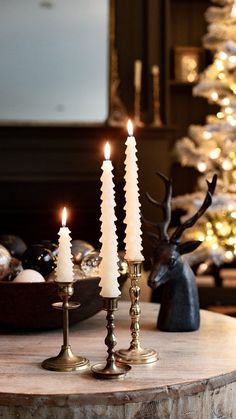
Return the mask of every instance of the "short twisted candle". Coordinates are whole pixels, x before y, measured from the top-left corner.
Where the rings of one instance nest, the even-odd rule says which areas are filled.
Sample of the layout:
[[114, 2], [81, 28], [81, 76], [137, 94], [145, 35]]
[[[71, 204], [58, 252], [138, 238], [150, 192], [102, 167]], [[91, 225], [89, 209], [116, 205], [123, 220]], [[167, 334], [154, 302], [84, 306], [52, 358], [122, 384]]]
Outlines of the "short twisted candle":
[[70, 231], [68, 227], [66, 227], [66, 208], [64, 208], [62, 218], [62, 226], [59, 231], [59, 237], [58, 254], [56, 262], [56, 282], [73, 282], [74, 274], [73, 270], [73, 266], [71, 250], [71, 242]]

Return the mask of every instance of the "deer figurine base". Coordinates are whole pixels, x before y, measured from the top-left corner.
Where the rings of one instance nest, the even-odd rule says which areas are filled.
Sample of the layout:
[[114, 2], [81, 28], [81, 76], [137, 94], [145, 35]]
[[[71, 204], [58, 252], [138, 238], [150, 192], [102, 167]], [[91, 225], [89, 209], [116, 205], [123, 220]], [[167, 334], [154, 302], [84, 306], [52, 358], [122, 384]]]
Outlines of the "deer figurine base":
[[171, 279], [163, 285], [162, 300], [157, 321], [157, 328], [162, 331], [171, 332], [189, 332], [198, 330], [200, 326], [200, 310], [198, 292], [194, 275], [190, 268], [185, 264], [185, 270], [189, 269], [187, 285], [184, 281], [176, 286], [176, 278]]

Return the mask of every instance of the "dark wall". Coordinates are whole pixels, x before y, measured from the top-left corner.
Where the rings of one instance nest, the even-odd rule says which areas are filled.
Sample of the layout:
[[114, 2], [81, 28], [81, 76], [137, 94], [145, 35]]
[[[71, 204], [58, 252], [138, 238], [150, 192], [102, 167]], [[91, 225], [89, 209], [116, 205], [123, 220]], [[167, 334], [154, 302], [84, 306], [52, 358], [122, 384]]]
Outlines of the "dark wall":
[[[111, 144], [117, 205], [116, 209], [118, 232], [120, 247], [123, 248], [124, 227], [123, 223], [124, 215], [124, 168], [126, 129], [101, 126], [93, 127], [75, 127], [62, 126], [58, 127], [22, 126], [14, 127], [0, 127], [1, 136], [0, 147], [0, 184], [1, 188], [0, 205], [0, 233], [10, 233], [19, 235], [29, 243], [37, 242], [41, 239], [50, 239], [57, 240], [57, 234], [61, 221], [60, 209], [65, 205], [70, 209], [70, 216], [68, 222], [74, 239], [83, 239], [92, 243], [96, 248], [99, 244], [100, 228], [100, 184], [101, 168], [105, 139], [109, 139]], [[167, 154], [172, 131], [167, 129], [141, 129], [136, 132], [140, 173], [140, 182], [141, 198], [145, 207], [144, 194], [146, 190], [152, 191], [153, 186], [150, 176], [158, 166], [165, 172], [169, 170], [168, 162], [161, 158], [162, 153]]]
[[152, 90], [151, 67], [157, 64], [160, 68], [160, 92], [162, 121], [167, 123], [166, 108], [166, 69], [167, 65], [166, 60], [166, 30], [166, 4], [165, 0], [120, 0], [116, 2], [117, 25], [116, 33], [119, 58], [119, 69], [121, 84], [120, 89], [121, 97], [126, 106], [129, 115], [133, 115], [134, 101], [134, 62], [138, 59], [142, 61], [142, 100], [141, 104], [142, 110], [142, 120], [149, 125], [152, 121]]
[[[56, 239], [60, 223], [59, 209], [66, 204], [72, 212], [68, 223], [72, 231], [72, 237], [86, 240], [98, 247], [100, 232], [100, 177], [104, 142], [108, 139], [112, 142], [114, 171], [116, 187], [119, 246], [123, 248], [124, 227], [123, 223], [124, 213], [124, 155], [126, 133], [126, 129], [109, 127], [105, 124], [98, 126], [75, 126], [62, 125], [54, 126], [6, 125], [1, 124], [0, 129], [0, 233], [9, 233], [18, 234], [29, 243], [36, 242], [40, 239]], [[147, 217], [154, 219], [160, 216], [146, 203], [145, 194], [146, 190], [159, 199], [163, 192], [163, 187], [155, 175], [156, 169], [168, 175], [171, 171], [173, 144], [183, 126], [180, 119], [176, 125], [172, 124], [170, 116], [170, 103], [175, 99], [176, 106], [184, 112], [184, 108], [177, 98], [173, 99], [169, 87], [169, 64], [170, 48], [169, 39], [171, 27], [168, 22], [168, 8], [171, 2], [163, 0], [117, 0], [117, 41], [121, 87], [121, 96], [130, 115], [133, 115], [133, 72], [135, 59], [143, 59], [142, 113], [143, 119], [146, 123], [145, 127], [136, 129], [135, 133], [138, 145], [139, 175], [142, 210]], [[150, 75], [150, 69], [153, 64], [159, 64], [161, 73], [161, 111], [164, 124], [162, 128], [153, 128], [150, 123], [152, 119], [152, 91]], [[187, 184], [179, 172], [174, 174], [174, 186], [179, 185], [179, 192], [186, 192], [191, 186], [190, 176]], [[189, 107], [189, 100], [183, 98], [183, 102]], [[189, 121], [184, 120], [185, 128]], [[173, 0], [176, 6], [179, 1]], [[181, 97], [185, 95], [181, 89]]]

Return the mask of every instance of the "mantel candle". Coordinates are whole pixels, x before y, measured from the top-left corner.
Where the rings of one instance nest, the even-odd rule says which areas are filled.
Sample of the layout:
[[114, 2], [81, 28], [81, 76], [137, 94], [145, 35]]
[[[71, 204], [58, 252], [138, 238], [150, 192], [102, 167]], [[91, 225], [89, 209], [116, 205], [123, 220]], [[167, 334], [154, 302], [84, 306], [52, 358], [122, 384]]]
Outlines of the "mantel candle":
[[128, 137], [126, 143], [125, 176], [125, 194], [126, 202], [125, 206], [126, 216], [124, 221], [127, 226], [125, 231], [126, 233], [125, 241], [126, 247], [125, 258], [129, 261], [143, 261], [142, 248], [142, 241], [140, 205], [139, 199], [138, 176], [137, 156], [136, 155], [137, 150], [136, 147], [136, 141], [133, 135], [133, 126], [131, 121], [129, 119], [128, 124]]
[[62, 226], [59, 231], [59, 241], [57, 261], [56, 272], [56, 277], [55, 281], [59, 282], [68, 283], [73, 282], [74, 275], [73, 270], [73, 266], [71, 248], [71, 243], [70, 230], [66, 226], [67, 212], [65, 207], [62, 213]]
[[118, 264], [118, 258], [117, 247], [118, 247], [115, 222], [116, 219], [114, 210], [115, 206], [115, 196], [112, 171], [113, 169], [112, 163], [110, 159], [110, 147], [108, 142], [107, 142], [104, 149], [105, 159], [102, 165], [102, 170], [103, 172], [101, 178], [102, 185], [101, 189], [102, 193], [101, 198], [101, 215], [100, 219], [101, 223], [101, 236], [100, 241], [102, 245], [100, 255], [102, 259], [100, 265], [100, 275], [101, 279], [100, 284], [101, 290], [100, 294], [106, 298], [115, 298], [120, 295], [119, 284], [117, 278], [119, 277]]

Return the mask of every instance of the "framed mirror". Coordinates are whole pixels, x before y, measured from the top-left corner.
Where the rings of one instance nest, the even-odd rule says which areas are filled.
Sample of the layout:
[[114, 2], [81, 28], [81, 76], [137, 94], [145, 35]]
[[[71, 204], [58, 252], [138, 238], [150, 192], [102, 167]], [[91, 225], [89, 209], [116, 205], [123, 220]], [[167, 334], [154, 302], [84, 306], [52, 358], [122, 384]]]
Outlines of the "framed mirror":
[[0, 73], [0, 123], [22, 122], [39, 123], [86, 123], [103, 122], [108, 118], [109, 99], [109, 17], [110, 7], [109, 0], [15, 0], [0, 0], [0, 54], [1, 58]]

